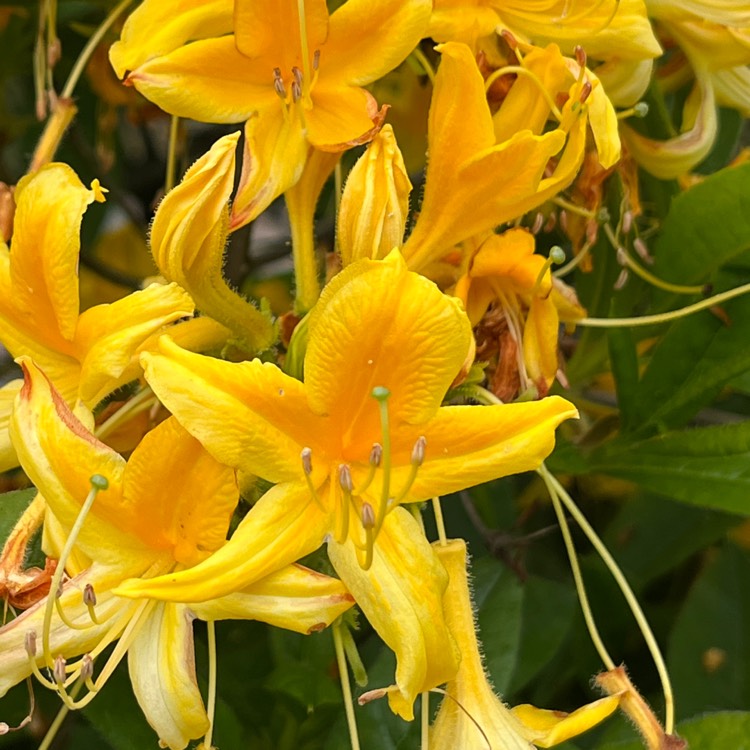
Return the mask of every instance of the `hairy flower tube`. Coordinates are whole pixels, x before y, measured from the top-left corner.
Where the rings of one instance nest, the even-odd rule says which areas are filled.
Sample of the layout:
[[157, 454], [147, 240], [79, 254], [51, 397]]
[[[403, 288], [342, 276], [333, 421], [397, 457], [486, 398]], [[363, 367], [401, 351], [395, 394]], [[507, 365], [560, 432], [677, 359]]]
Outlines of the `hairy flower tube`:
[[[66, 570], [70, 578], [55, 577], [51, 594], [0, 629], [0, 695], [33, 672], [42, 684], [58, 692], [69, 708], [83, 708], [95, 695], [127, 653], [131, 684], [142, 710], [164, 745], [178, 750], [207, 732], [209, 722], [195, 678], [192, 620], [255, 619], [304, 633], [322, 629], [353, 604], [342, 583], [299, 566], [286, 566], [248, 586], [238, 586], [221, 595], [193, 604], [118, 597], [113, 591], [124, 579], [142, 579], [194, 566], [224, 544], [231, 516], [239, 497], [234, 470], [218, 463], [172, 417], [147, 434], [127, 461], [97, 440], [74, 416], [42, 371], [28, 358], [21, 359], [25, 380], [12, 415], [11, 432], [22, 466], [49, 504], [45, 525], [54, 526], [56, 537], [66, 540], [62, 550], [45, 537], [46, 553], [60, 558], [58, 571]], [[71, 693], [71, 686], [80, 679], [89, 691], [77, 701]], [[116, 642], [113, 650], [95, 677], [95, 668], [104, 649]]]
[[[163, 285], [154, 284], [113, 303], [98, 305], [80, 313], [78, 268], [81, 218], [90, 202], [105, 200], [97, 181], [88, 190], [68, 165], [53, 163], [20, 181], [15, 192], [17, 206], [10, 248], [0, 242], [0, 341], [14, 357], [31, 356], [45, 371], [70, 407], [80, 403], [84, 410], [91, 410], [109, 393], [138, 376], [140, 369], [137, 354], [147, 338], [168, 324], [192, 313], [194, 305], [188, 294], [175, 284]], [[6, 428], [13, 398], [20, 388], [20, 381], [16, 380], [3, 387], [0, 402], [0, 470], [18, 465]]]
[[615, 711], [619, 703], [619, 692], [596, 701], [569, 714], [558, 711], [543, 710], [525, 704], [509, 710], [495, 693], [488, 681], [482, 663], [468, 581], [466, 543], [456, 539], [433, 545], [436, 553], [448, 572], [449, 580], [445, 603], [447, 620], [461, 650], [461, 663], [456, 677], [447, 684], [443, 701], [430, 731], [429, 746], [438, 750], [530, 750], [535, 747], [546, 748], [559, 744], [588, 730]]
[[400, 505], [455, 491], [503, 475], [536, 467], [553, 447], [555, 426], [577, 412], [568, 402], [555, 396], [538, 402], [495, 407], [441, 406], [442, 398], [464, 362], [471, 344], [471, 326], [457, 299], [443, 295], [433, 283], [407, 269], [399, 252], [382, 261], [363, 260], [350, 265], [329, 283], [311, 314], [303, 384], [268, 362], [223, 362], [184, 351], [163, 337], [160, 352], [143, 356], [148, 381], [170, 411], [218, 460], [245, 473], [259, 476], [277, 484], [254, 505], [226, 546], [191, 570], [120, 585], [117, 594], [196, 601], [221, 595], [257, 579], [313, 551], [325, 540], [335, 569], [377, 631], [397, 656], [396, 687], [389, 693], [392, 709], [411, 719], [415, 694], [444, 682], [456, 672], [455, 652], [441, 612], [446, 575], [414, 517]]

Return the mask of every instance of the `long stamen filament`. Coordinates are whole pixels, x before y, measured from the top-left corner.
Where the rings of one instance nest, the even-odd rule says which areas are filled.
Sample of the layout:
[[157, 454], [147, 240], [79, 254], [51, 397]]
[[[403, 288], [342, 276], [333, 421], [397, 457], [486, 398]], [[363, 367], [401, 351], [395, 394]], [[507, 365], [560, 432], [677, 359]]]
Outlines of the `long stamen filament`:
[[349, 508], [353, 501], [353, 497], [352, 493], [353, 487], [351, 473], [351, 469], [344, 464], [339, 466], [338, 473], [338, 480], [342, 495], [342, 499], [340, 504], [341, 510], [339, 515], [340, 523], [336, 538], [338, 543], [343, 544], [348, 535], [349, 527]]
[[42, 637], [44, 664], [51, 667], [52, 661], [50, 646], [50, 634], [53, 609], [57, 600], [56, 593], [60, 588], [66, 565], [88, 513], [99, 491], [107, 489], [109, 484], [107, 479], [101, 475], [95, 474], [90, 479], [92, 487], [75, 521], [62, 552], [50, 586], [50, 595], [48, 595], [44, 613]]
[[597, 552], [613, 577], [625, 599], [640, 629], [653, 660], [661, 682], [665, 703], [665, 732], [672, 735], [674, 727], [674, 697], [669, 674], [660, 649], [651, 628], [635, 595], [620, 568], [603, 542], [565, 489], [543, 464], [540, 472], [547, 475], [558, 496]]
[[381, 462], [383, 473], [380, 502], [377, 512], [375, 531], [376, 536], [383, 524], [388, 508], [388, 502], [390, 495], [391, 454], [390, 424], [389, 420], [388, 399], [391, 393], [386, 387], [378, 386], [373, 389], [372, 396], [378, 401], [382, 435], [382, 455]]
[[446, 546], [448, 542], [446, 532], [445, 524], [441, 506], [440, 497], [436, 496], [432, 498], [432, 504], [438, 535], [439, 542], [441, 546]]
[[507, 74], [517, 74], [526, 76], [535, 83], [550, 109], [555, 119], [561, 122], [563, 118], [562, 114], [550, 94], [544, 86], [543, 82], [539, 78], [534, 72], [520, 65], [508, 65], [500, 68], [492, 72], [485, 81], [485, 92], [488, 92], [492, 84], [500, 77]]
[[551, 248], [548, 256], [538, 274], [531, 292], [532, 296], [535, 296], [540, 288], [546, 274], [554, 263], [558, 265], [564, 262], [565, 258], [565, 252], [560, 246], [556, 245]]
[[206, 710], [209, 722], [209, 728], [204, 737], [203, 746], [206, 750], [212, 750], [212, 737], [214, 726], [214, 722], [217, 691], [217, 658], [215, 621], [207, 621], [208, 661], [208, 689]]
[[423, 692], [421, 695], [421, 750], [429, 750], [429, 721], [430, 717], [429, 696], [429, 692]]

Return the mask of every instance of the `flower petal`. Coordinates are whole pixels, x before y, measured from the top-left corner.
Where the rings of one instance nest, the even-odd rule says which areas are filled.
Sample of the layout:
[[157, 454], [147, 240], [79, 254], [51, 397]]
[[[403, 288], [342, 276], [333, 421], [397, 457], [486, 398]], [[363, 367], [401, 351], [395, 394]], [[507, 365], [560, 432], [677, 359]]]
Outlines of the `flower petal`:
[[[331, 540], [328, 546], [329, 556], [336, 570], [372, 626], [397, 657], [396, 687], [387, 693], [392, 710], [406, 720], [413, 720], [413, 703], [417, 695], [453, 678], [458, 667], [459, 654], [444, 618], [442, 599], [448, 583], [448, 576], [413, 516], [403, 508], [397, 508], [387, 515], [375, 544], [372, 566], [367, 571], [361, 567], [351, 536], [344, 545]], [[363, 533], [353, 525], [351, 533]]]
[[190, 740], [199, 738], [206, 733], [210, 725], [196, 679], [192, 623], [193, 618], [187, 606], [168, 603], [157, 603], [144, 619], [128, 651], [128, 663], [130, 679], [137, 700], [146, 718], [163, 743], [173, 750], [183, 750]]
[[255, 112], [273, 106], [280, 108], [282, 103], [274, 90], [272, 71], [261, 70], [237, 50], [232, 35], [210, 39], [198, 40], [162, 56], [148, 61], [134, 70], [126, 80], [148, 99], [171, 114], [204, 122], [233, 123], [245, 121]]
[[351, 146], [369, 141], [375, 133], [381, 119], [375, 99], [369, 92], [361, 88], [343, 85], [327, 85], [321, 81], [312, 91], [312, 108], [305, 112], [305, 119], [308, 141], [321, 150], [338, 151], [345, 150]]
[[126, 74], [149, 60], [166, 54], [193, 40], [221, 36], [232, 31], [233, 0], [181, 0], [178, 6], [158, 0], [145, 0], [128, 15], [122, 30], [120, 40], [113, 44], [109, 52], [110, 61], [119, 78], [124, 78]]
[[365, 85], [380, 78], [392, 70], [406, 58], [426, 33], [432, 3], [427, 0], [349, 0], [337, 8], [330, 19], [328, 42], [322, 52], [320, 66], [325, 75], [353, 85]]
[[305, 397], [304, 386], [298, 381], [286, 375], [275, 365], [257, 360], [232, 363], [188, 352], [178, 347], [167, 336], [160, 340], [160, 353], [144, 353], [141, 357], [147, 380], [162, 401], [188, 431], [199, 440], [216, 459], [229, 466], [274, 482], [302, 479], [301, 449], [309, 446], [316, 455], [321, 452], [319, 440], [326, 439], [324, 421], [310, 412]]
[[392, 486], [403, 486], [410, 468], [407, 458], [419, 431], [426, 439], [425, 459], [417, 474], [409, 495], [410, 501], [423, 500], [438, 495], [444, 495], [510, 474], [536, 469], [554, 448], [554, 430], [562, 420], [577, 416], [577, 409], [570, 403], [556, 395], [536, 402], [506, 404], [494, 406], [444, 406], [430, 422], [416, 429], [402, 430], [393, 434], [393, 452], [398, 468], [393, 471]]
[[192, 568], [151, 579], [126, 581], [115, 590], [118, 595], [137, 598], [146, 597], [170, 601], [203, 602], [237, 592], [296, 561], [318, 548], [331, 527], [331, 522], [311, 497], [307, 485], [286, 483], [273, 487], [256, 503], [237, 528], [229, 542], [203, 562]]
[[341, 581], [314, 571], [300, 565], [291, 565], [260, 580], [241, 591], [204, 602], [190, 605], [196, 616], [203, 620], [240, 619], [256, 620], [304, 634], [308, 634], [325, 628], [354, 604], [354, 600]]
[[14, 379], [0, 388], [0, 473], [18, 466], [18, 459], [8, 431], [10, 416], [13, 404], [17, 395], [20, 390], [23, 383], [23, 379]]
[[149, 336], [170, 323], [193, 313], [194, 303], [188, 294], [175, 284], [153, 284], [143, 290], [135, 292], [113, 303], [96, 306], [85, 311], [80, 318], [74, 342], [79, 351], [79, 357], [82, 363], [79, 390], [79, 397], [89, 408], [93, 408], [101, 399], [121, 385], [139, 376], [140, 368], [136, 356], [138, 349]]
[[[470, 325], [457, 300], [442, 294], [434, 284], [418, 274], [408, 272], [400, 254], [396, 250], [384, 261], [363, 260], [352, 264], [328, 284], [310, 318], [309, 341], [305, 363], [305, 376], [308, 399], [313, 412], [330, 416], [332, 434], [341, 436], [343, 457], [350, 460], [364, 460], [375, 441], [380, 441], [381, 430], [377, 404], [372, 395], [373, 387], [380, 386], [389, 389], [388, 409], [406, 423], [421, 423], [433, 416], [464, 360], [471, 341]], [[340, 385], [346, 382], [346, 397], [342, 398]]]
[[234, 470], [217, 462], [174, 418], [169, 418], [145, 435], [126, 465], [123, 480], [123, 496], [140, 520], [139, 537], [155, 549], [168, 550], [176, 561], [190, 567], [224, 544], [232, 514], [240, 498]]

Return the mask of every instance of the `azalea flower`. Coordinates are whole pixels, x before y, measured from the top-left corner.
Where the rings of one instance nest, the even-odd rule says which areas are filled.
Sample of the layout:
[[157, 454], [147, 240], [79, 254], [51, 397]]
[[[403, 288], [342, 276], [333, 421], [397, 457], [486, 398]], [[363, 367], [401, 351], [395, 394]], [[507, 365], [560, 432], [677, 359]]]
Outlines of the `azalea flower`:
[[[587, 125], [590, 120], [602, 164], [612, 165], [620, 157], [616, 115], [595, 79], [573, 61], [566, 61], [554, 44], [545, 49], [532, 49], [509, 75], [515, 76], [519, 66], [529, 73], [517, 76], [498, 110], [493, 113], [487, 99], [486, 84], [469, 48], [461, 43], [440, 44], [441, 62], [437, 72], [428, 125], [429, 157], [419, 218], [402, 251], [411, 269], [420, 271], [449, 252], [457, 243], [484, 233], [531, 210], [571, 185], [581, 165], [585, 152]], [[566, 97], [556, 128], [543, 132], [556, 106], [553, 101], [560, 93]]]
[[111, 47], [110, 58], [117, 74], [168, 113], [203, 121], [226, 123], [249, 121], [255, 156], [252, 168], [267, 177], [266, 200], [243, 219], [250, 222], [273, 198], [287, 191], [300, 177], [310, 146], [327, 151], [340, 151], [370, 140], [382, 123], [385, 112], [363, 86], [377, 80], [401, 63], [424, 35], [431, 10], [431, 0], [349, 0], [329, 16], [325, 0], [243, 0], [184, 4], [178, 9], [159, 0], [145, 0], [127, 20], [120, 41]]
[[407, 270], [401, 254], [393, 251], [385, 261], [363, 260], [352, 264], [329, 283], [309, 319], [304, 384], [259, 359], [235, 364], [185, 352], [163, 336], [159, 353], [144, 355], [147, 380], [169, 410], [220, 462], [275, 483], [246, 516], [227, 545], [192, 569], [120, 585], [118, 595], [198, 601], [226, 594], [304, 556], [328, 540], [328, 554], [336, 570], [372, 624], [398, 658], [395, 687], [388, 693], [393, 710], [411, 719], [415, 695], [453, 677], [458, 659], [441, 612], [446, 575], [414, 517], [400, 505], [450, 493], [505, 474], [533, 469], [553, 449], [555, 425], [577, 413], [568, 401], [555, 397], [533, 403], [485, 407], [439, 405], [466, 358], [472, 341], [470, 324], [457, 299], [443, 295], [431, 281]]
[[446, 595], [446, 616], [461, 651], [461, 663], [456, 677], [446, 685], [446, 694], [430, 731], [429, 746], [437, 750], [530, 750], [535, 747], [546, 748], [559, 744], [586, 731], [607, 717], [618, 707], [620, 694], [616, 693], [569, 713], [539, 709], [527, 704], [509, 709], [495, 693], [487, 679], [482, 663], [468, 581], [466, 543], [455, 539], [443, 544], [435, 543], [435, 551], [448, 572], [450, 581]]
[[[3, 664], [0, 695], [33, 672], [45, 685], [59, 691], [69, 707], [86, 706], [127, 653], [132, 687], [144, 714], [164, 745], [179, 750], [208, 731], [209, 722], [195, 678], [192, 632], [192, 620], [255, 619], [304, 633], [323, 628], [351, 606], [353, 600], [340, 582], [298, 566], [284, 567], [249, 586], [231, 586], [226, 595], [191, 604], [125, 599], [112, 592], [126, 578], [142, 579], [195, 565], [224, 544], [229, 522], [239, 497], [234, 471], [218, 463], [171, 417], [146, 435], [128, 461], [100, 442], [77, 420], [42, 371], [29, 358], [21, 358], [25, 379], [11, 419], [12, 437], [24, 469], [48, 502], [44, 548], [58, 558], [63, 541], [74, 541], [74, 555], [60, 560], [70, 575], [58, 595], [43, 600], [0, 629], [0, 652]], [[81, 677], [92, 692], [75, 703], [67, 691]], [[93, 660], [119, 639], [96, 679], [93, 675]], [[92, 482], [100, 488], [87, 515], [81, 509]], [[39, 669], [45, 667], [53, 670], [52, 682]]]
[[[149, 336], [173, 321], [192, 314], [194, 305], [189, 296], [175, 284], [163, 285], [154, 284], [111, 304], [96, 305], [80, 314], [78, 268], [82, 216], [90, 203], [105, 200], [97, 180], [87, 190], [68, 165], [55, 163], [20, 181], [14, 194], [17, 205], [10, 248], [0, 242], [0, 341], [14, 357], [29, 355], [45, 370], [68, 405], [80, 404], [79, 416], [90, 419], [90, 411], [109, 393], [140, 374], [137, 353]], [[0, 391], [0, 471], [18, 465], [7, 432], [10, 406], [21, 385], [21, 380], [13, 380]]]
[[558, 342], [560, 321], [571, 324], [585, 317], [586, 311], [580, 306], [572, 289], [552, 278], [548, 264], [542, 256], [535, 254], [535, 240], [533, 234], [521, 227], [488, 236], [471, 256], [466, 271], [459, 280], [454, 292], [464, 303], [473, 326], [480, 326], [477, 359], [485, 359], [488, 353], [496, 349], [498, 362], [490, 377], [490, 389], [503, 401], [511, 400], [521, 393], [532, 393], [536, 396], [546, 395], [558, 371]]

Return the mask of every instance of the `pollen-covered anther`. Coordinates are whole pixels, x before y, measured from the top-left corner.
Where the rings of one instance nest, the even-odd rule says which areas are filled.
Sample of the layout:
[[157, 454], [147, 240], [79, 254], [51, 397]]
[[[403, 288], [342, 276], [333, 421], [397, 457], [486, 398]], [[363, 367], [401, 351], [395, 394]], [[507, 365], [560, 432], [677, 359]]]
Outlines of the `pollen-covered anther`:
[[302, 89], [299, 83], [295, 79], [291, 85], [292, 98], [294, 103], [297, 103], [302, 97]]
[[376, 516], [373, 508], [370, 503], [365, 501], [362, 505], [361, 516], [362, 525], [365, 530], [370, 530], [374, 528], [376, 523]]
[[53, 669], [53, 677], [58, 686], [63, 687], [66, 679], [66, 660], [60, 653], [55, 657]]
[[629, 273], [627, 269], [623, 268], [620, 273], [614, 285], [614, 289], [619, 291], [623, 288], [627, 282], [629, 277]]
[[627, 254], [626, 250], [622, 247], [618, 247], [616, 251], [616, 259], [619, 265], [624, 267], [627, 266], [627, 260], [628, 262]]
[[383, 450], [383, 446], [379, 443], [374, 443], [371, 450], [369, 457], [369, 464], [374, 467], [379, 467], [382, 460]]
[[541, 231], [544, 224], [544, 216], [541, 212], [537, 212], [531, 229], [533, 235], [537, 235]]
[[30, 657], [35, 657], [37, 652], [37, 636], [35, 630], [30, 630], [25, 634], [24, 641], [24, 646], [27, 653]]
[[90, 654], [84, 654], [81, 659], [80, 674], [80, 679], [84, 681], [90, 681], [93, 675], [94, 662]]
[[622, 220], [622, 225], [621, 229], [623, 234], [629, 234], [632, 227], [633, 219], [633, 215], [632, 211], [628, 210], [623, 213]]
[[587, 55], [585, 51], [581, 45], [577, 45], [574, 50], [575, 57], [578, 64], [581, 68], [585, 68], [587, 61]]
[[303, 74], [301, 69], [296, 66], [292, 67], [292, 72], [294, 80], [301, 89], [303, 84]]
[[95, 606], [97, 602], [97, 598], [92, 584], [88, 582], [84, 588], [83, 595], [83, 602], [87, 607], [91, 607]]
[[650, 265], [654, 264], [654, 258], [650, 253], [644, 241], [640, 238], [636, 238], [633, 242], [633, 247], [643, 261]]
[[587, 100], [591, 93], [592, 93], [593, 87], [590, 81], [586, 81], [581, 88], [581, 92], [579, 98], [579, 102], [583, 103]]
[[425, 459], [426, 439], [424, 436], [420, 436], [414, 444], [411, 455], [411, 464], [416, 467], [421, 466]]
[[300, 456], [304, 473], [309, 477], [312, 473], [312, 451], [309, 447], [305, 447], [301, 452]]
[[346, 464], [341, 464], [338, 469], [338, 475], [340, 486], [345, 493], [351, 494], [353, 490], [353, 481], [350, 467]]
[[287, 95], [280, 68], [274, 68], [274, 89], [279, 97], [283, 100], [286, 100]]

